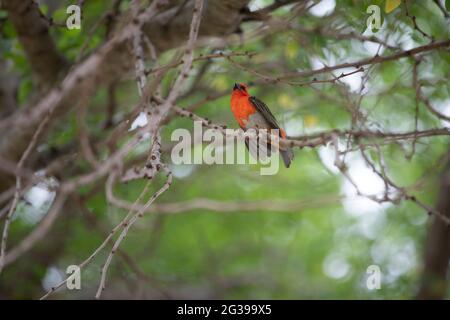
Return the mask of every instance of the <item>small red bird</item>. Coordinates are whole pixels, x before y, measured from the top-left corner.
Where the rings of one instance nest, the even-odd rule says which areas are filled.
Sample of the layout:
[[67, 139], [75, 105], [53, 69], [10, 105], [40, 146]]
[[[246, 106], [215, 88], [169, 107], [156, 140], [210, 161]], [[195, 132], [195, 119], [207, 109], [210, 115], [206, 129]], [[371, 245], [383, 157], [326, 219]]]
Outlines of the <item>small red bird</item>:
[[[265, 103], [253, 96], [250, 96], [248, 92], [248, 87], [242, 83], [239, 84], [235, 83], [231, 97], [231, 110], [240, 126], [243, 130], [247, 130], [251, 128], [256, 129], [278, 129], [280, 137], [286, 138], [286, 133], [278, 124], [275, 118]], [[292, 149], [288, 147], [279, 150], [286, 168], [289, 168], [291, 162], [294, 156]], [[250, 150], [248, 143], [246, 142], [247, 147]], [[270, 155], [270, 148], [268, 151], [268, 155]]]

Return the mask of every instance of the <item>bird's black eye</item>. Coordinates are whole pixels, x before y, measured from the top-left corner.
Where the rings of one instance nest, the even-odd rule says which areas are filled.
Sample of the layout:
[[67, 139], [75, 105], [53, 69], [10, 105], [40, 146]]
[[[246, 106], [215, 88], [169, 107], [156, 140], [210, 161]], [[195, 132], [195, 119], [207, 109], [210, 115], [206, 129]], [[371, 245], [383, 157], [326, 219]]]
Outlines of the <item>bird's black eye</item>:
[[247, 92], [247, 88], [245, 84], [235, 83], [233, 89], [234, 90], [238, 90], [243, 92]]

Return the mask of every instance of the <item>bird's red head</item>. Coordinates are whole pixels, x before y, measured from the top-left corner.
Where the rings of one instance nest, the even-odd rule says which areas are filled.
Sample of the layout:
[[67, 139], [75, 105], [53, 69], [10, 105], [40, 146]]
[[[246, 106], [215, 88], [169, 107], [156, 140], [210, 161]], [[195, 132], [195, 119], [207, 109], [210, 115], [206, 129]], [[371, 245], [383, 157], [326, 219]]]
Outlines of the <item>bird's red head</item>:
[[233, 89], [233, 95], [238, 95], [247, 96], [249, 95], [248, 91], [248, 87], [246, 84], [242, 83], [235, 83]]

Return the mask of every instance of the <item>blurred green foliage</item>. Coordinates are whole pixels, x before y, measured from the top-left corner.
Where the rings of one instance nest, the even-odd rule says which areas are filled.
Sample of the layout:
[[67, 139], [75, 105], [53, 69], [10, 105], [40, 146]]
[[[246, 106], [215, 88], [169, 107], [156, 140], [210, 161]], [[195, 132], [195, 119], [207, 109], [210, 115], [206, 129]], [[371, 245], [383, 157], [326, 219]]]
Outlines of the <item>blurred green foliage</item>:
[[[172, 166], [175, 176], [172, 188], [158, 199], [159, 203], [176, 202], [200, 197], [232, 202], [274, 199], [316, 201], [316, 205], [293, 212], [238, 212], [226, 213], [197, 210], [171, 215], [147, 215], [133, 228], [121, 248], [149, 278], [144, 281], [120, 255], [116, 256], [109, 271], [105, 294], [114, 297], [154, 297], [151, 290], [184, 293], [184, 297], [258, 298], [405, 299], [413, 297], [419, 285], [424, 240], [428, 222], [426, 213], [410, 202], [379, 206], [367, 200], [351, 201], [356, 197], [345, 184], [345, 178], [326, 164], [324, 158], [332, 148], [295, 150], [295, 159], [290, 169], [281, 168], [276, 176], [260, 176], [258, 166], [238, 165], [210, 166], [204, 165]], [[294, 20], [296, 28], [241, 42], [238, 35], [232, 36], [233, 44], [226, 48], [226, 52], [257, 52], [253, 58], [233, 58], [238, 62], [271, 76], [291, 71], [317, 68], [313, 60], [336, 64], [372, 56], [372, 52], [360, 40], [340, 39], [305, 30], [324, 28], [333, 32], [362, 34], [366, 28], [366, 7], [376, 1], [337, 1], [332, 13], [322, 18], [307, 12]], [[6, 268], [0, 282], [0, 293], [11, 298], [36, 298], [45, 291], [39, 282], [31, 283], [25, 279], [36, 277], [43, 280], [52, 265], [64, 273], [67, 265], [82, 262], [103, 240], [105, 235], [126, 213], [107, 204], [103, 190], [97, 191], [93, 186], [79, 191], [87, 199], [87, 210], [100, 227], [94, 227], [83, 210], [70, 218], [70, 224], [51, 231], [61, 238], [60, 248], [45, 259], [34, 259], [32, 265]], [[310, 86], [292, 86], [281, 84], [250, 86], [251, 93], [266, 102], [291, 135], [308, 134], [325, 130], [350, 128], [353, 114], [347, 110], [360, 98], [357, 90], [349, 93], [349, 86], [326, 83]], [[373, 127], [388, 132], [414, 130], [415, 92], [411, 86], [413, 59], [406, 58], [370, 67], [369, 78], [360, 107]], [[409, 186], [426, 177], [412, 193], [430, 206], [436, 203], [441, 158], [450, 145], [447, 138], [434, 137], [419, 140], [413, 158], [406, 157], [412, 150], [411, 142], [381, 146], [390, 176], [398, 185]], [[234, 82], [256, 82], [255, 76], [237, 68], [227, 59], [212, 59], [197, 89], [178, 102], [185, 108], [213, 93], [230, 90]], [[450, 52], [441, 51], [426, 54], [419, 70], [424, 90], [434, 104], [449, 101]], [[109, 7], [109, 1], [86, 1], [83, 17], [83, 27], [80, 31], [52, 28], [52, 34], [60, 51], [73, 62], [87, 37], [90, 29]], [[376, 35], [394, 46], [406, 48], [427, 44], [428, 40], [415, 30], [402, 5], [389, 14], [382, 12], [385, 25]], [[32, 86], [27, 62], [11, 25], [7, 22], [3, 27], [1, 44], [4, 58], [11, 60], [22, 77], [19, 95], [21, 103], [30, 97]], [[409, 1], [409, 9], [422, 29], [438, 40], [449, 39], [448, 23], [432, 1]], [[61, 291], [54, 298], [92, 297], [98, 283], [107, 250], [82, 272], [82, 291]], [[77, 140], [76, 116], [73, 112], [57, 125], [43, 148], [58, 148]], [[90, 134], [100, 140], [112, 131], [102, 130], [107, 94], [101, 89], [90, 105], [87, 120]], [[229, 109], [229, 95], [204, 104], [195, 112], [215, 122], [237, 127]], [[132, 109], [138, 99], [135, 83], [131, 81], [117, 86], [118, 115], [122, 116]], [[367, 266], [377, 264], [382, 270], [382, 288], [371, 291], [366, 288]], [[117, 194], [133, 203], [145, 185], [141, 181], [115, 187]], [[445, 125], [420, 105], [419, 129], [441, 127]], [[19, 218], [12, 224], [11, 243], [15, 243], [34, 227]], [[163, 144], [169, 144], [171, 131], [180, 127], [192, 129], [192, 123], [185, 119], [175, 119], [163, 129]], [[103, 43], [105, 28], [98, 28], [89, 42], [86, 53]], [[354, 177], [362, 186], [373, 183], [373, 173], [368, 167]], [[60, 7], [51, 14], [56, 21], [64, 21], [66, 1], [61, 1]], [[176, 53], [173, 49], [159, 58], [160, 65], [169, 62]], [[258, 27], [259, 23], [243, 23], [244, 35]], [[289, 17], [290, 7], [275, 12], [276, 17]], [[177, 73], [173, 71], [163, 81], [166, 90]], [[36, 252], [51, 248], [51, 244], [44, 240]], [[195, 52], [209, 54], [216, 48], [204, 47]], [[349, 167], [357, 163], [357, 151], [348, 162]], [[271, 1], [256, 1], [253, 6], [262, 7]], [[192, 72], [193, 76], [204, 62], [198, 62]], [[84, 162], [72, 164], [78, 168], [87, 168]], [[162, 157], [169, 162], [170, 149]], [[155, 191], [162, 181], [153, 181]], [[393, 53], [388, 48], [380, 55]], [[344, 200], [326, 201], [341, 196]], [[376, 153], [369, 153], [376, 160]]]

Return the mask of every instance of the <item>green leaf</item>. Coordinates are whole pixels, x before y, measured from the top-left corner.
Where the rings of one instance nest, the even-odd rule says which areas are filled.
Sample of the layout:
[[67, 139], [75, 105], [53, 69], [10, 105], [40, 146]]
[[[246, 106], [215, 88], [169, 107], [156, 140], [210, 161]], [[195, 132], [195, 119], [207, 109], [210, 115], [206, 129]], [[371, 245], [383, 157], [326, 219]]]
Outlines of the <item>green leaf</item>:
[[401, 4], [401, 0], [386, 0], [385, 11], [387, 13], [389, 13], [395, 9]]

